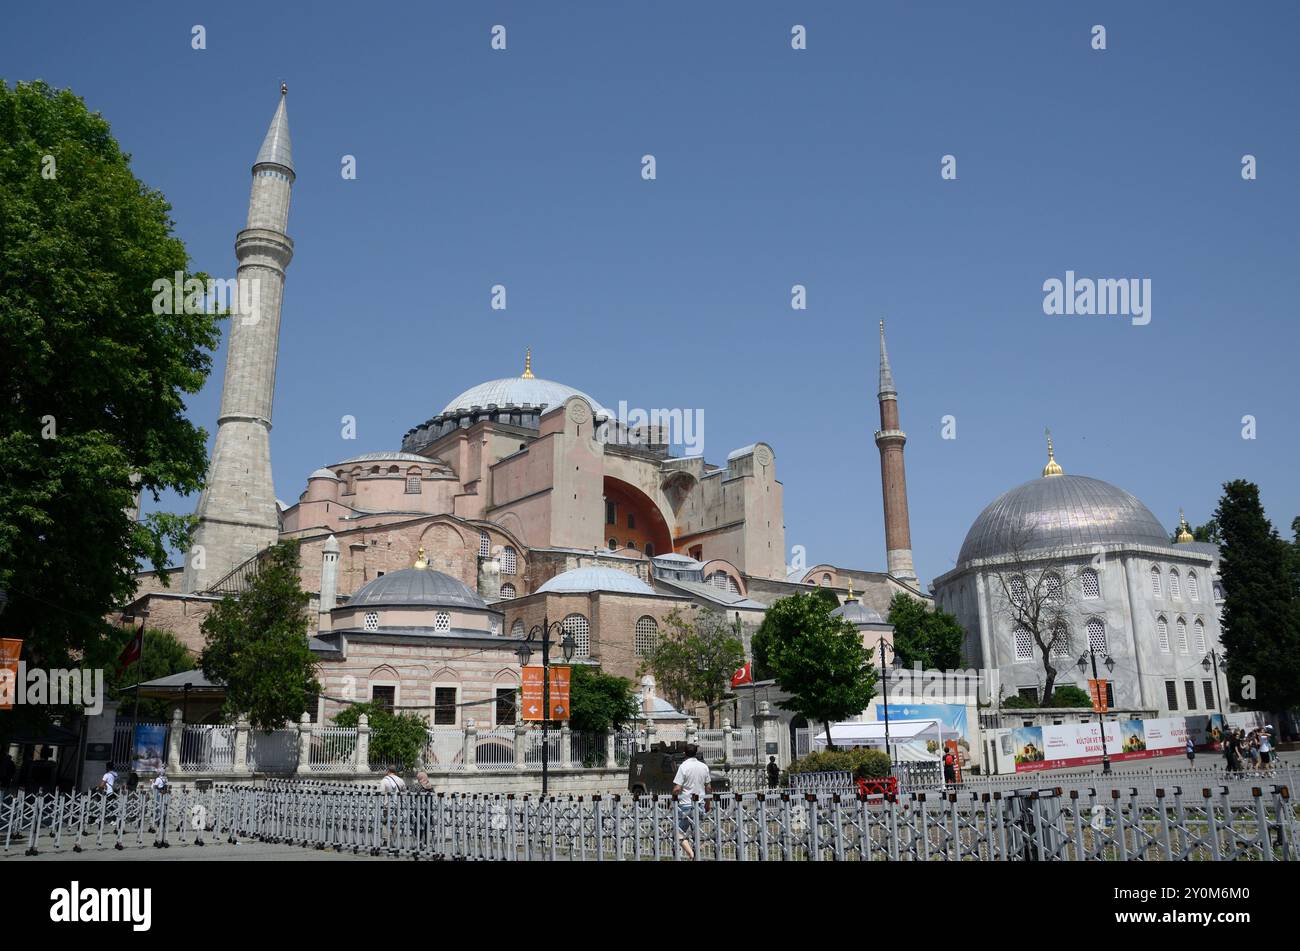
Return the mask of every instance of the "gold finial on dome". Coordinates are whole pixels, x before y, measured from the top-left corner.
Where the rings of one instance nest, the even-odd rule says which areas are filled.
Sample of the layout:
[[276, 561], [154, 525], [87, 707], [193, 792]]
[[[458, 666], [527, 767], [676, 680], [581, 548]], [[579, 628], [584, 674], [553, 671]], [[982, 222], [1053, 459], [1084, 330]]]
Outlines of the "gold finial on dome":
[[525, 367], [521, 379], [533, 379], [534, 375], [531, 369], [531, 348], [527, 348], [526, 350]]
[[1187, 525], [1182, 508], [1180, 508], [1180, 527], [1176, 537], [1176, 543], [1187, 543], [1195, 541], [1194, 537], [1190, 532]]
[[848, 592], [847, 601], [851, 602], [855, 600], [855, 595], [853, 589], [853, 585], [851, 577], [848, 582]]
[[1042, 477], [1060, 476], [1064, 474], [1062, 467], [1054, 460], [1054, 450], [1049, 428], [1045, 430], [1047, 441], [1049, 459], [1042, 471]]
[[425, 549], [422, 545], [417, 552], [417, 559], [414, 564], [413, 567], [417, 569], [424, 569], [428, 568], [428, 563], [426, 559], [426, 553]]

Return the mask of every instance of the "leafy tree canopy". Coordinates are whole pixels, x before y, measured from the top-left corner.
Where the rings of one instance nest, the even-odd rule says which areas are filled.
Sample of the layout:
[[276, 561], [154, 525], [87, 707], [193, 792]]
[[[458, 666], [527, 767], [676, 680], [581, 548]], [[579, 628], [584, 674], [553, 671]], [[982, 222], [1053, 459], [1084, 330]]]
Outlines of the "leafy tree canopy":
[[424, 718], [413, 712], [397, 712], [380, 703], [369, 702], [349, 704], [334, 717], [335, 726], [356, 728], [362, 714], [366, 715], [370, 730], [369, 745], [369, 760], [374, 763], [391, 764], [400, 771], [410, 770], [416, 765], [428, 741], [428, 723]]
[[620, 729], [632, 720], [638, 712], [632, 682], [626, 678], [615, 676], [585, 665], [576, 665], [570, 669], [570, 728], [579, 731], [608, 732]]
[[954, 615], [936, 609], [931, 610], [922, 602], [900, 591], [892, 598], [887, 620], [894, 628], [893, 644], [897, 661], [906, 668], [918, 663], [926, 670], [945, 670], [959, 668], [961, 661], [961, 647], [964, 634]]
[[752, 640], [755, 657], [765, 670], [771, 671], [779, 687], [791, 696], [779, 705], [822, 725], [829, 732], [830, 723], [861, 714], [875, 695], [876, 673], [871, 664], [873, 651], [863, 645], [860, 634], [853, 624], [840, 617], [832, 616], [828, 603], [821, 598], [801, 593], [775, 601]]
[[198, 392], [207, 376], [219, 334], [217, 314], [161, 315], [153, 313], [154, 281], [191, 275], [185, 246], [174, 234], [167, 200], [135, 178], [106, 121], [74, 94], [39, 83], [0, 84], [0, 570], [10, 603], [0, 619], [0, 633], [23, 638], [25, 659], [44, 666], [70, 666], [73, 656], [93, 653], [118, 636], [103, 616], [133, 595], [137, 569], [165, 567], [168, 547], [187, 548], [191, 518], [156, 513], [138, 524], [127, 515], [138, 489], [156, 498], [166, 488], [185, 494], [199, 490], [206, 466], [205, 433], [185, 417], [184, 395]]
[[654, 674], [658, 689], [680, 709], [691, 702], [707, 706], [709, 726], [715, 726], [716, 706], [726, 695], [731, 677], [744, 663], [744, 645], [736, 630], [719, 611], [699, 610], [690, 616], [674, 609], [665, 619], [665, 628], [656, 647], [644, 661], [641, 668]]
[[321, 689], [316, 678], [316, 662], [308, 646], [307, 594], [300, 589], [298, 542], [285, 540], [266, 550], [246, 591], [237, 600], [229, 595], [206, 617], [203, 626], [206, 642], [200, 663], [207, 678], [226, 685], [226, 711], [229, 716], [246, 715], [252, 724], [262, 730], [278, 729], [287, 721], [295, 720], [314, 703]]

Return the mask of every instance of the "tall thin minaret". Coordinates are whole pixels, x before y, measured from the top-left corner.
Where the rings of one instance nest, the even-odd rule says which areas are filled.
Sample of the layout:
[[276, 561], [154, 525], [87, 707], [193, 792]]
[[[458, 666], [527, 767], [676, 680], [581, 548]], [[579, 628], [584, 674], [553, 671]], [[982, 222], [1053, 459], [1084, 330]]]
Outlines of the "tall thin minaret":
[[913, 584], [917, 583], [911, 547], [904, 458], [906, 435], [900, 428], [897, 394], [886, 349], [883, 319], [880, 323], [880, 363], [878, 396], [881, 429], [875, 433], [875, 441], [880, 451], [888, 572], [898, 578]]
[[253, 166], [247, 225], [236, 237], [238, 296], [245, 304], [232, 312], [227, 359], [218, 426], [206, 483], [197, 510], [199, 523], [191, 552], [187, 554], [182, 589], [187, 592], [203, 591], [232, 569], [278, 539], [279, 521], [271, 470], [269, 444], [284, 278], [293, 253], [293, 243], [286, 233], [291, 188], [295, 178], [286, 108], [287, 87], [282, 84], [279, 104]]

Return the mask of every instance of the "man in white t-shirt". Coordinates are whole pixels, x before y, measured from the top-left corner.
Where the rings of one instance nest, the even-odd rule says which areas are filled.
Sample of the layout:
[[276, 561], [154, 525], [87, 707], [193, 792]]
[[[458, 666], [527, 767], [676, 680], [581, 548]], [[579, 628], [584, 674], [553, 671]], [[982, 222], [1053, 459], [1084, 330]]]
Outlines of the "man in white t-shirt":
[[111, 762], [106, 765], [106, 771], [100, 781], [99, 790], [106, 795], [112, 795], [114, 791], [114, 787], [118, 780], [117, 773], [113, 770], [113, 765]]
[[689, 743], [686, 747], [686, 758], [679, 767], [673, 781], [673, 794], [678, 797], [678, 821], [679, 839], [690, 860], [695, 858], [692, 841], [699, 803], [707, 795], [710, 778], [710, 768], [698, 759], [698, 746]]
[[389, 767], [380, 783], [382, 791], [386, 793], [396, 793], [404, 790], [407, 787], [405, 783], [392, 767]]

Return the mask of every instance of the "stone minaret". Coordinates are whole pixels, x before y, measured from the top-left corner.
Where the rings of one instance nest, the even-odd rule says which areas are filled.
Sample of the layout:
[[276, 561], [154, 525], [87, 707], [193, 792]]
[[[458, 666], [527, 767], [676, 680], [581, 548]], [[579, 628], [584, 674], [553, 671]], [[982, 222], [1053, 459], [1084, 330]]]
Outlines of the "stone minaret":
[[900, 428], [897, 394], [886, 349], [883, 319], [880, 323], [880, 364], [878, 397], [881, 429], [875, 433], [875, 440], [880, 452], [888, 572], [898, 578], [913, 584], [917, 582], [912, 556], [904, 460], [905, 433]]
[[182, 590], [189, 592], [204, 591], [235, 567], [278, 539], [279, 522], [270, 463], [269, 441], [285, 269], [292, 258], [293, 244], [286, 231], [291, 189], [295, 177], [285, 101], [286, 87], [281, 85], [281, 99], [252, 169], [252, 183], [246, 227], [236, 237], [239, 295], [246, 305], [232, 312], [228, 350], [218, 426], [205, 488], [196, 509], [199, 520], [193, 549], [186, 559]]

